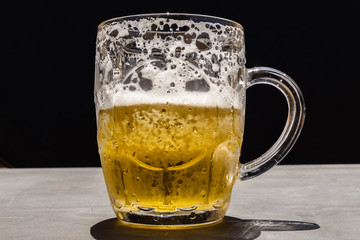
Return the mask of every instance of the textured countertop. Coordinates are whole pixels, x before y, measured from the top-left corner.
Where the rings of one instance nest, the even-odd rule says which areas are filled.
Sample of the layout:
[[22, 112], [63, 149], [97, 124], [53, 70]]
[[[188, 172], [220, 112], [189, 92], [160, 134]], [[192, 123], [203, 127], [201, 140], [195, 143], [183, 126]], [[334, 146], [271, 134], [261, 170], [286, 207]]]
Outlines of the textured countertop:
[[41, 169], [0, 169], [0, 239], [80, 239], [195, 239], [279, 239], [324, 239], [328, 240], [349, 239], [360, 239], [360, 165], [297, 165], [292, 166], [284, 165], [276, 166], [268, 172], [256, 178], [235, 184], [233, 192], [231, 205], [223, 222], [215, 225], [196, 229], [168, 230], [133, 229], [119, 224], [110, 206], [102, 173], [101, 168], [63, 168]]

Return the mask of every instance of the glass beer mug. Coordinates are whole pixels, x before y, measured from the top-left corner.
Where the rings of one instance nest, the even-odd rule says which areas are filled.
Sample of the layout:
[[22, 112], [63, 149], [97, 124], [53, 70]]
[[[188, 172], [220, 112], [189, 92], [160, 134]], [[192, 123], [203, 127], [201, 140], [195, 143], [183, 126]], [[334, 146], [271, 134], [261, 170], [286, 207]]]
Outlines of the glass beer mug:
[[[95, 79], [95, 96], [97, 123], [97, 139], [103, 172], [111, 204], [116, 215], [123, 222], [148, 225], [180, 227], [211, 223], [221, 220], [228, 209], [233, 185], [238, 180], [246, 180], [264, 173], [284, 158], [295, 142], [301, 131], [305, 114], [304, 100], [298, 87], [290, 77], [275, 69], [265, 67], [245, 68], [245, 47], [243, 26], [233, 21], [212, 16], [167, 13], [129, 16], [107, 20], [99, 25], [96, 46]], [[258, 158], [245, 164], [239, 162], [244, 126], [246, 89], [257, 84], [269, 84], [280, 90], [286, 98], [288, 105], [288, 117], [282, 134], [272, 147]]]

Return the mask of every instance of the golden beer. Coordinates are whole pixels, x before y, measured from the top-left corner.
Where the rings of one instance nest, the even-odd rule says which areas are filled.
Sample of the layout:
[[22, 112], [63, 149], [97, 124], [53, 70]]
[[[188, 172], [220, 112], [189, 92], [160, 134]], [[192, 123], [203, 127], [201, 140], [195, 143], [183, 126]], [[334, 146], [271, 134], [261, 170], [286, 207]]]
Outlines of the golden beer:
[[98, 114], [98, 143], [102, 166], [107, 188], [113, 208], [119, 218], [123, 218], [122, 214], [129, 212], [136, 213], [164, 212], [163, 213], [209, 210], [217, 210], [222, 217], [228, 208], [232, 187], [238, 176], [240, 165], [239, 159], [242, 140], [243, 129], [240, 110], [232, 108], [207, 107], [170, 104], [142, 104], [127, 106], [116, 106], [112, 108], [100, 110]]

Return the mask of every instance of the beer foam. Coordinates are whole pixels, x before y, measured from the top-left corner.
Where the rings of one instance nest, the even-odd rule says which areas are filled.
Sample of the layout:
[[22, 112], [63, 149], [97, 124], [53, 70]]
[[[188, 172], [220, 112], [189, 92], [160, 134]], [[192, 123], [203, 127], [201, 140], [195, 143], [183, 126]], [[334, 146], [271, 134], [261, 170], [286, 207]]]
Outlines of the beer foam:
[[239, 101], [235, 101], [234, 99], [230, 102], [225, 98], [218, 94], [198, 93], [182, 93], [172, 94], [168, 96], [165, 95], [163, 96], [155, 94], [144, 94], [137, 92], [127, 92], [125, 93], [119, 93], [115, 94], [113, 100], [114, 106], [128, 106], [142, 104], [167, 104], [182, 105], [197, 106], [208, 107], [217, 106], [223, 108], [234, 106], [235, 108], [239, 108]]
[[[157, 103], [183, 104], [201, 106], [214, 106], [243, 108], [243, 100], [239, 97], [244, 95], [245, 85], [245, 72], [244, 41], [242, 27], [228, 20], [208, 18], [193, 18], [188, 15], [169, 14], [165, 15], [132, 16], [110, 20], [99, 25], [95, 67], [95, 100], [97, 109], [110, 108], [114, 106]], [[174, 16], [179, 19], [174, 20]]]

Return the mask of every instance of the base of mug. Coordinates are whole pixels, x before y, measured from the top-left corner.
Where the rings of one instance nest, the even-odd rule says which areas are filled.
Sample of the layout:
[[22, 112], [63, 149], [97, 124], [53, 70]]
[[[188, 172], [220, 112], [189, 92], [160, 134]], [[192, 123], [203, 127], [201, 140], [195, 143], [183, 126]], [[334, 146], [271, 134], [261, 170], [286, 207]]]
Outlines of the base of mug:
[[115, 212], [118, 219], [122, 222], [126, 224], [130, 224], [134, 227], [140, 227], [142, 228], [147, 227], [154, 228], [152, 227], [159, 228], [163, 227], [166, 228], [187, 228], [198, 227], [216, 223], [220, 221], [224, 217], [225, 213], [224, 211], [219, 209], [219, 210], [194, 211], [188, 212], [183, 211], [171, 212], [145, 212], [133, 212], [117, 211]]

